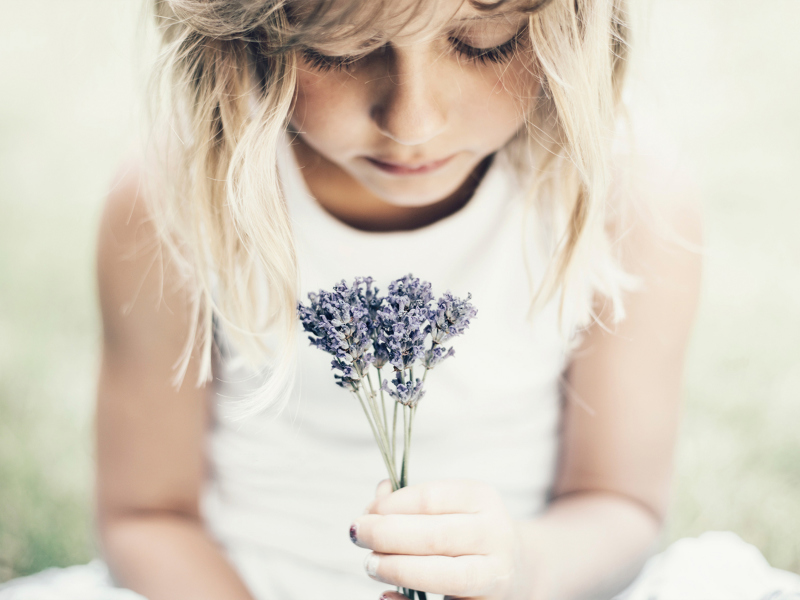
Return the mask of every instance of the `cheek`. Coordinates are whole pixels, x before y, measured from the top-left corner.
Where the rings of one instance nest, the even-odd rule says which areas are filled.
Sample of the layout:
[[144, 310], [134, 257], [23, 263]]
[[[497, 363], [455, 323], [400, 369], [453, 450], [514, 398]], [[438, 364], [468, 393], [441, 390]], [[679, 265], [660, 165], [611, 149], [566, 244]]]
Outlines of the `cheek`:
[[526, 115], [538, 91], [538, 80], [520, 58], [515, 58], [505, 65], [488, 65], [473, 75], [471, 84], [468, 90], [463, 86], [460, 95], [462, 107], [462, 123], [471, 127], [478, 127], [497, 145], [501, 145], [523, 125]]
[[335, 151], [346, 140], [352, 140], [365, 125], [364, 96], [360, 95], [341, 78], [350, 76], [334, 73], [319, 74], [298, 70], [294, 109], [290, 120], [293, 127], [302, 132], [307, 140], [319, 149], [328, 149]]

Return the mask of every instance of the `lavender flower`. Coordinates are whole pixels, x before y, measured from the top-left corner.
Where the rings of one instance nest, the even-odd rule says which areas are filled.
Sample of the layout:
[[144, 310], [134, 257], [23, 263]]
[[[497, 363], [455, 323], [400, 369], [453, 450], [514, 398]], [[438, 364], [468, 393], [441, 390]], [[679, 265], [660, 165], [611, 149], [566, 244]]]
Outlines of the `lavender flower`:
[[454, 355], [455, 354], [454, 347], [446, 348], [440, 345], [436, 345], [425, 352], [425, 355], [422, 362], [426, 369], [433, 369], [434, 367], [445, 359]]
[[386, 306], [377, 312], [379, 331], [375, 348], [377, 352], [388, 354], [388, 360], [396, 370], [404, 370], [410, 368], [417, 359], [421, 359], [425, 355], [424, 341], [427, 334], [425, 324], [427, 320], [433, 296], [430, 290], [431, 284], [414, 277], [410, 274], [392, 282], [388, 286], [389, 294], [386, 300]]
[[415, 407], [424, 394], [423, 383], [418, 377], [413, 384], [411, 381], [403, 382], [400, 376], [401, 372], [397, 371], [392, 381], [394, 388], [389, 387], [388, 380], [383, 380], [381, 387], [386, 392], [399, 403], [406, 406]]
[[333, 355], [332, 368], [342, 372], [334, 375], [337, 385], [356, 391], [370, 364], [374, 363], [374, 356], [368, 352], [371, 344], [369, 312], [369, 305], [360, 288], [365, 281], [361, 278], [356, 278], [350, 289], [343, 280], [335, 285], [332, 293], [321, 289], [319, 293], [309, 293], [310, 307], [298, 304], [298, 314], [304, 330], [312, 334], [309, 338], [311, 344]]
[[463, 333], [470, 323], [470, 319], [476, 317], [477, 309], [469, 302], [472, 294], [468, 294], [466, 299], [462, 300], [447, 291], [438, 301], [436, 309], [429, 311], [430, 324], [426, 328], [426, 333], [431, 333], [434, 347], [454, 337]]

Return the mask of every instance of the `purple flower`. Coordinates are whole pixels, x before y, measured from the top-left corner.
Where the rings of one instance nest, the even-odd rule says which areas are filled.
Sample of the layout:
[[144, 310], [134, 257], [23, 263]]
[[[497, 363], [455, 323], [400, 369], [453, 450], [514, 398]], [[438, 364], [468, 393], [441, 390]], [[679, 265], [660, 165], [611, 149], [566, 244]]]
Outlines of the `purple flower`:
[[421, 359], [425, 353], [424, 341], [427, 334], [426, 325], [433, 296], [430, 290], [431, 286], [429, 282], [421, 281], [410, 274], [390, 283], [388, 287], [389, 292], [384, 307], [377, 312], [379, 330], [375, 344], [375, 352], [392, 364], [395, 370], [404, 370], [411, 367], [417, 359]]
[[431, 369], [445, 359], [454, 355], [454, 348], [445, 348], [444, 346], [436, 345], [434, 347], [426, 351], [422, 362], [427, 369]]
[[[419, 360], [426, 369], [431, 369], [444, 360], [454, 355], [454, 349], [441, 346], [445, 341], [464, 332], [477, 311], [470, 302], [471, 293], [464, 301], [447, 292], [434, 305], [430, 283], [409, 274], [389, 283], [387, 296], [380, 297], [371, 277], [356, 277], [350, 288], [343, 280], [335, 285], [332, 291], [321, 290], [317, 293], [309, 293], [310, 306], [298, 303], [298, 315], [305, 331], [309, 332], [311, 344], [331, 354], [336, 384], [357, 392], [371, 364], [380, 369], [390, 363], [397, 373], [391, 395], [403, 404], [415, 405], [423, 393], [421, 382], [415, 383], [405, 382], [403, 373]], [[432, 335], [430, 344], [425, 343], [428, 333]]]
[[381, 387], [386, 392], [399, 403], [414, 408], [424, 395], [423, 383], [421, 379], [416, 378], [414, 383], [410, 381], [404, 382], [401, 378], [401, 372], [395, 372], [395, 377], [392, 381], [393, 387], [390, 388], [388, 380], [383, 380]]
[[472, 294], [468, 294], [466, 299], [462, 300], [447, 291], [438, 301], [435, 309], [429, 311], [428, 315], [430, 322], [425, 331], [431, 333], [434, 349], [437, 345], [463, 333], [470, 323], [470, 319], [476, 317], [477, 309], [469, 302]]
[[374, 363], [374, 357], [369, 351], [371, 343], [370, 329], [373, 327], [369, 318], [369, 304], [360, 287], [366, 283], [369, 293], [371, 281], [367, 282], [361, 278], [356, 278], [352, 287], [348, 287], [344, 280], [335, 285], [332, 293], [321, 289], [318, 294], [309, 292], [310, 308], [298, 303], [298, 314], [304, 330], [312, 334], [309, 338], [311, 344], [333, 355], [332, 368], [342, 372], [334, 376], [341, 387], [357, 390], [360, 382], [370, 364]]

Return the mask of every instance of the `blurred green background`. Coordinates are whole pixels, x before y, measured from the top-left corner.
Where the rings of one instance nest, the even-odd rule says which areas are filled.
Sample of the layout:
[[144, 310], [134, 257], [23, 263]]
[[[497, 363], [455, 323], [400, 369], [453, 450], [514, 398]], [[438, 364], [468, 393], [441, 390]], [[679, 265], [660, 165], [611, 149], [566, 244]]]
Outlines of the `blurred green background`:
[[[800, 572], [800, 195], [795, 178], [800, 169], [800, 0], [631, 0], [639, 29], [631, 97], [640, 112], [656, 115], [701, 186], [706, 214], [706, 267], [702, 303], [688, 359], [684, 418], [677, 455], [677, 475], [668, 540], [712, 530], [732, 530], [759, 548], [774, 566]], [[135, 140], [141, 82], [139, 0], [0, 0], [0, 361], [0, 582], [50, 566], [85, 562], [94, 555], [91, 509], [93, 395], [98, 364], [99, 328], [93, 268], [95, 234], [103, 198], [118, 164]]]

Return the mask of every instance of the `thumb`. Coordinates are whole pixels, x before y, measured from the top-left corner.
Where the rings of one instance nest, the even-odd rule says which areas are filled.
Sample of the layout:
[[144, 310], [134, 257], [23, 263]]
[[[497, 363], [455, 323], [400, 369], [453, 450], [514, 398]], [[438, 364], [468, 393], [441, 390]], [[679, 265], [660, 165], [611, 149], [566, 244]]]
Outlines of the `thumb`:
[[365, 509], [363, 514], [369, 514], [372, 510], [378, 500], [387, 496], [393, 492], [391, 483], [389, 479], [384, 479], [377, 485], [376, 491], [375, 498], [369, 503]]
[[380, 499], [387, 496], [393, 492], [391, 482], [388, 478], [380, 481], [376, 489], [376, 500]]

